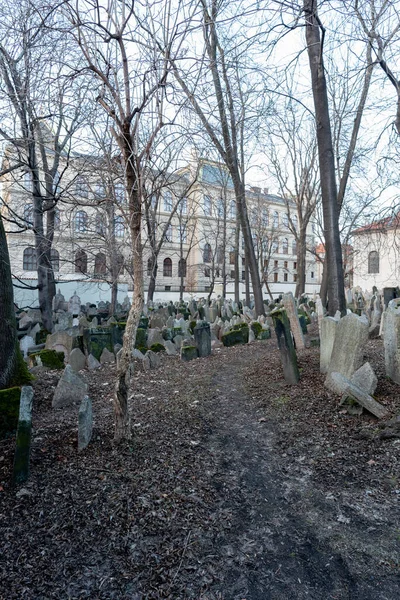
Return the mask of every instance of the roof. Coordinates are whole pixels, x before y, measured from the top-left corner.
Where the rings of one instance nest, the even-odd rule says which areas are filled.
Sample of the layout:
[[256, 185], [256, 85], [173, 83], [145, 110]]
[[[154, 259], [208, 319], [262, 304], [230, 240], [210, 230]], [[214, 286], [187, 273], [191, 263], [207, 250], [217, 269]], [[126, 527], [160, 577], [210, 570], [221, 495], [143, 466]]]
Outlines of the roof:
[[352, 232], [353, 235], [358, 235], [366, 233], [381, 232], [400, 227], [400, 210], [397, 214], [389, 216], [379, 220], [363, 226], [357, 229]]

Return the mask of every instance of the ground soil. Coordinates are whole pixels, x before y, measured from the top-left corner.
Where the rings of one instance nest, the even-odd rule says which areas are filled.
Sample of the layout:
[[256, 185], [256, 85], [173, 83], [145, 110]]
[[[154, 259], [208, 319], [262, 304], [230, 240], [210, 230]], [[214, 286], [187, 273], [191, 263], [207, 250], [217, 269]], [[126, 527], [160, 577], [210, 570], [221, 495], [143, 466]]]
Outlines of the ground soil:
[[[370, 415], [350, 416], [339, 406], [339, 398], [324, 390], [317, 347], [299, 353], [301, 380], [297, 386], [285, 385], [275, 340], [215, 350], [211, 357], [184, 363], [178, 358], [163, 356], [161, 368], [146, 374], [136, 362], [132, 403], [133, 440], [118, 447], [113, 446], [112, 390], [115, 372], [112, 365], [82, 375], [89, 384], [95, 417], [93, 439], [86, 451], [77, 452], [77, 408], [54, 411], [50, 404], [60, 372], [42, 372], [35, 383], [34, 426], [30, 481], [19, 490], [10, 487], [14, 438], [0, 442], [0, 599], [94, 599], [299, 600], [394, 600], [400, 597], [399, 564], [400, 517], [399, 460], [400, 438]], [[375, 397], [388, 408], [391, 417], [400, 413], [399, 387], [384, 377], [382, 341], [369, 341], [366, 356], [380, 378]]]

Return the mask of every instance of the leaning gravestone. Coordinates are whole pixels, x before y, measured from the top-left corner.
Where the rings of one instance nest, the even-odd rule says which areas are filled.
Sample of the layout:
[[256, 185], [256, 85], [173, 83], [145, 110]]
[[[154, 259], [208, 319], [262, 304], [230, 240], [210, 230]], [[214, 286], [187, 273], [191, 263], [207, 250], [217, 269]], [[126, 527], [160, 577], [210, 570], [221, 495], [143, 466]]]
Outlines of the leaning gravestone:
[[325, 385], [328, 389], [332, 389], [330, 378], [330, 374], [334, 372], [339, 373], [348, 379], [350, 379], [354, 372], [362, 366], [364, 349], [368, 338], [368, 333], [369, 325], [366, 316], [358, 316], [353, 313], [351, 313], [339, 320], [336, 329], [336, 333], [326, 380]]
[[91, 399], [87, 396], [85, 396], [81, 403], [79, 410], [78, 417], [78, 451], [82, 450], [87, 447], [90, 441], [92, 436], [93, 418], [92, 407], [92, 403]]
[[285, 381], [289, 384], [293, 385], [298, 383], [299, 379], [299, 373], [297, 363], [297, 358], [292, 339], [289, 322], [285, 309], [277, 309], [271, 312], [275, 328], [283, 369]]
[[59, 381], [54, 394], [52, 404], [52, 408], [62, 408], [81, 402], [87, 393], [88, 387], [74, 372], [70, 365], [67, 365]]
[[211, 355], [211, 334], [209, 322], [201, 321], [197, 323], [194, 329], [194, 335], [195, 341], [198, 351], [198, 357], [204, 357]]
[[290, 327], [295, 341], [297, 350], [301, 350], [305, 348], [304, 337], [299, 318], [296, 306], [293, 295], [291, 292], [283, 294], [283, 304], [287, 314], [290, 323]]
[[385, 366], [387, 376], [391, 378], [395, 383], [400, 383], [400, 304], [399, 306], [395, 300], [390, 302], [385, 314], [384, 333]]
[[161, 358], [159, 354], [154, 352], [150, 350], [148, 350], [144, 356], [143, 361], [143, 366], [144, 370], [148, 371], [151, 370], [158, 368], [161, 364]]
[[33, 395], [34, 394], [32, 386], [23, 386], [21, 390], [19, 416], [16, 440], [16, 447], [13, 470], [13, 483], [18, 485], [24, 482], [28, 479], [29, 473], [30, 448], [31, 444], [32, 418], [31, 419]]

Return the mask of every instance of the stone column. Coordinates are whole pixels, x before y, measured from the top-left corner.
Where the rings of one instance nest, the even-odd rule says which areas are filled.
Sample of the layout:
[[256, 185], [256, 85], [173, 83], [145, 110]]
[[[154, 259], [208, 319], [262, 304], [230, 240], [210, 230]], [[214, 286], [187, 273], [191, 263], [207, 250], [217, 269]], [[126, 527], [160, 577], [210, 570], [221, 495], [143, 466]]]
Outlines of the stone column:
[[18, 486], [28, 480], [29, 472], [32, 422], [31, 418], [33, 397], [34, 394], [32, 386], [23, 386], [21, 390], [19, 416], [18, 426], [16, 440], [16, 447], [13, 470], [13, 483]]
[[301, 350], [305, 348], [304, 336], [299, 319], [296, 305], [294, 299], [293, 294], [291, 292], [283, 294], [283, 304], [287, 314], [290, 324], [290, 325], [296, 345], [296, 350]]
[[299, 380], [299, 375], [296, 352], [294, 348], [289, 322], [285, 309], [277, 309], [270, 313], [273, 320], [281, 357], [284, 376], [286, 383], [293, 385], [297, 384]]

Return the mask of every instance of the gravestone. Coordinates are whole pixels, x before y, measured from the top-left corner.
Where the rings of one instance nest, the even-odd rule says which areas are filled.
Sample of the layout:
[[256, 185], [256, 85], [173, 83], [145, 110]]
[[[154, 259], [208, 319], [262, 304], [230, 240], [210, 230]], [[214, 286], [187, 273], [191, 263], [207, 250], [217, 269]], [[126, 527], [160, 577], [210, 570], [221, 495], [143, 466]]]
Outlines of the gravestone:
[[63, 310], [64, 309], [65, 299], [63, 295], [61, 293], [59, 289], [58, 290], [52, 301], [52, 308], [55, 313], [59, 310]]
[[90, 441], [92, 436], [93, 420], [92, 403], [91, 399], [87, 396], [85, 396], [80, 405], [78, 415], [78, 451], [80, 451], [87, 447]]
[[362, 366], [363, 358], [363, 354], [368, 337], [368, 331], [369, 325], [366, 316], [358, 316], [352, 312], [339, 320], [336, 329], [336, 333], [326, 380], [325, 385], [331, 390], [330, 377], [331, 373], [336, 372], [341, 374], [349, 380], [354, 372]]
[[31, 444], [32, 420], [32, 405], [34, 392], [32, 386], [23, 386], [21, 390], [18, 425], [16, 439], [16, 449], [14, 458], [13, 473], [13, 484], [18, 485], [26, 481], [29, 475], [30, 450]]
[[384, 334], [385, 368], [387, 376], [397, 383], [400, 383], [400, 306], [396, 306], [395, 301], [390, 302], [388, 307], [384, 314], [385, 319], [384, 328]]
[[294, 299], [293, 294], [291, 292], [283, 294], [283, 304], [290, 323], [290, 327], [294, 338], [297, 350], [301, 350], [305, 348], [305, 344], [303, 332], [299, 321], [299, 317], [297, 312], [297, 308]]
[[339, 373], [335, 372], [330, 374], [332, 391], [339, 393], [343, 393], [345, 398], [349, 397], [353, 398], [364, 408], [378, 418], [383, 418], [387, 417], [388, 413], [387, 409], [382, 405], [376, 401], [366, 391], [350, 381], [348, 378]]
[[101, 365], [99, 361], [91, 354], [89, 354], [87, 358], [87, 366], [89, 370], [94, 370], [100, 367]]
[[72, 314], [73, 316], [77, 316], [80, 314], [81, 310], [81, 301], [79, 296], [75, 292], [73, 296], [69, 299], [68, 306], [68, 312]]
[[24, 356], [24, 358], [27, 358], [28, 354], [28, 349], [36, 345], [34, 339], [30, 336], [24, 336], [20, 341], [20, 349]]
[[320, 373], [327, 373], [331, 359], [332, 352], [335, 339], [336, 331], [338, 320], [332, 317], [325, 317], [321, 320], [320, 341]]
[[145, 371], [149, 371], [157, 368], [161, 366], [161, 358], [159, 353], [156, 353], [150, 350], [148, 350], [144, 356], [143, 361], [143, 367]]
[[20, 318], [18, 324], [18, 328], [22, 330], [27, 329], [33, 322], [32, 318], [26, 315], [24, 315], [24, 316]]
[[86, 358], [82, 351], [78, 348], [74, 348], [71, 352], [69, 358], [69, 364], [75, 373], [85, 368], [86, 364]]
[[113, 353], [111, 352], [106, 348], [105, 347], [102, 351], [100, 358], [100, 364], [110, 363], [114, 363], [115, 361], [115, 357]]
[[198, 358], [198, 351], [196, 346], [186, 345], [182, 345], [180, 352], [180, 356], [183, 361], [187, 362], [192, 360]]
[[202, 322], [198, 322], [194, 329], [194, 335], [195, 341], [198, 351], [198, 357], [205, 357], [211, 355], [211, 334], [210, 327], [209, 323], [205, 321], [200, 321]]
[[165, 340], [164, 342], [164, 346], [166, 350], [167, 355], [172, 356], [176, 356], [178, 353], [178, 351], [177, 347], [173, 342], [169, 340]]
[[290, 328], [289, 320], [287, 315], [285, 309], [277, 309], [271, 312], [271, 316], [273, 319], [276, 334], [281, 357], [285, 381], [289, 384], [294, 385], [298, 383], [299, 379], [299, 372], [297, 362], [297, 358], [292, 339]]
[[385, 307], [388, 307], [390, 301], [396, 298], [396, 288], [390, 287], [383, 288], [383, 293], [384, 303]]
[[73, 347], [73, 338], [70, 334], [65, 331], [59, 331], [52, 334], [48, 335], [46, 339], [45, 348], [54, 350], [57, 352], [64, 352], [65, 360], [68, 362], [71, 351]]
[[164, 340], [163, 339], [161, 331], [158, 327], [153, 329], [148, 329], [147, 332], [147, 347], [149, 348], [154, 344], [158, 343], [162, 344]]
[[87, 393], [88, 386], [74, 372], [70, 365], [67, 365], [59, 381], [54, 394], [52, 404], [52, 408], [63, 408], [81, 402]]

